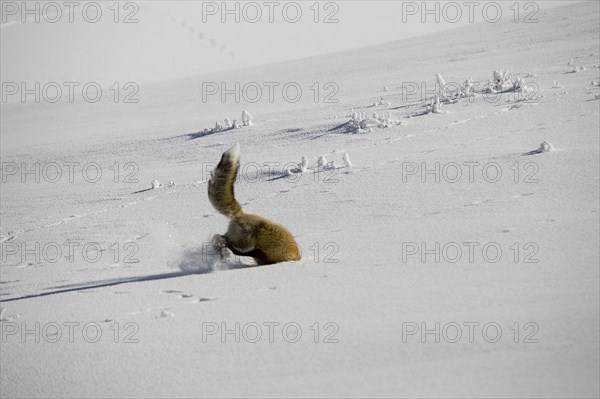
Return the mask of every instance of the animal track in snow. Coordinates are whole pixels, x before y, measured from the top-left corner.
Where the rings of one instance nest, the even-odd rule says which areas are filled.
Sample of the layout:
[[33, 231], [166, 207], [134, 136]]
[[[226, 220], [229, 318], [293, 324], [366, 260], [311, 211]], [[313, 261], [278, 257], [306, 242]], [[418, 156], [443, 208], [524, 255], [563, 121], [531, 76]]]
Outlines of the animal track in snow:
[[165, 318], [171, 317], [175, 316], [175, 312], [174, 314], [170, 309], [171, 308], [163, 308], [165, 309], [161, 309], [161, 312], [159, 316], [154, 317], [154, 319]]
[[185, 293], [181, 291], [177, 290], [162, 290], [159, 292], [167, 294], [176, 294], [181, 298], [183, 299], [194, 298], [194, 295], [192, 294]]

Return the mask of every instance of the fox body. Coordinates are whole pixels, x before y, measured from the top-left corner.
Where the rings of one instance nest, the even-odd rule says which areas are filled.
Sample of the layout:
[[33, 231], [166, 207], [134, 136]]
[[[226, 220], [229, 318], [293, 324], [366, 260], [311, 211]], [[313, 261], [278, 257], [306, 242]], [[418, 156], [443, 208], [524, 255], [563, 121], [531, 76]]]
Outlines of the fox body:
[[239, 168], [240, 147], [238, 143], [222, 154], [221, 159], [208, 183], [208, 196], [211, 203], [218, 212], [229, 218], [229, 224], [227, 232], [221, 236], [223, 243], [236, 255], [253, 257], [259, 265], [271, 264], [280, 262], [301, 260], [300, 251], [292, 235], [285, 227], [260, 216], [245, 213], [235, 198], [234, 191], [234, 184]]

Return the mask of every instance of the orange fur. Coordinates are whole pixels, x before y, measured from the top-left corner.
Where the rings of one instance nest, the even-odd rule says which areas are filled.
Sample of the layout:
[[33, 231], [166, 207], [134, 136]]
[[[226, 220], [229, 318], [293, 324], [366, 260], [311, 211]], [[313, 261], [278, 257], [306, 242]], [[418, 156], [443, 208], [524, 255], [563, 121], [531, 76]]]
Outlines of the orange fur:
[[222, 236], [228, 248], [236, 255], [253, 257], [259, 265], [271, 264], [280, 262], [300, 260], [301, 256], [299, 249], [292, 235], [285, 227], [260, 216], [245, 213], [235, 198], [234, 185], [239, 167], [240, 144], [236, 144], [222, 155], [221, 159], [208, 184], [208, 192], [209, 200], [216, 210], [229, 218], [230, 222], [227, 232]]

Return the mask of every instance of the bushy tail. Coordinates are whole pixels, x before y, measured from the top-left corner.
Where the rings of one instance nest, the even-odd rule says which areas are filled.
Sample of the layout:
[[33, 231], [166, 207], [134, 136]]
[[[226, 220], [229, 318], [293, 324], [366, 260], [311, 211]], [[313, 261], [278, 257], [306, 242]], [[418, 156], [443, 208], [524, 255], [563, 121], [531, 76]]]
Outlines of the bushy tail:
[[211, 203], [217, 211], [231, 219], [238, 217], [243, 213], [242, 208], [235, 198], [234, 191], [234, 185], [239, 167], [240, 148], [239, 143], [237, 143], [223, 154], [221, 159], [208, 183], [208, 196]]

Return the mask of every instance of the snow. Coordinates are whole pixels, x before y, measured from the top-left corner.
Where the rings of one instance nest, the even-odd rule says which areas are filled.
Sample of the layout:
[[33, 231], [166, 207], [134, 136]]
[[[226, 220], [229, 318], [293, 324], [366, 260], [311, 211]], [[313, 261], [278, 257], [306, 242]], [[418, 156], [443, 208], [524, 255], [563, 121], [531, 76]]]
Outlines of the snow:
[[[2, 145], [0, 311], [0, 396], [5, 397], [537, 397], [599, 397], [599, 350], [599, 44], [598, 3], [588, 2], [540, 11], [538, 24], [515, 23], [509, 18], [495, 24], [481, 23], [377, 46], [285, 62], [141, 85], [138, 103], [63, 101], [56, 103], [10, 101], [2, 104]], [[290, 229], [302, 251], [302, 261], [255, 267], [247, 259], [215, 253], [214, 235], [226, 232], [228, 220], [213, 209], [206, 194], [210, 173], [228, 148], [241, 163], [234, 193], [245, 211], [266, 217]], [[264, 91], [259, 102], [222, 101], [219, 94], [203, 102], [200, 87], [205, 82], [280, 82], [272, 103]], [[444, 113], [426, 113], [434, 94], [407, 94], [407, 83], [422, 83], [433, 93], [438, 73], [447, 85], [469, 83], [473, 93], [450, 103], [438, 98]], [[526, 78], [523, 94], [504, 86], [498, 94], [485, 89], [497, 69]], [[245, 109], [254, 116], [239, 129], [201, 130]], [[304, 90], [298, 102], [284, 101], [280, 87], [294, 81]], [[348, 119], [378, 121], [357, 131]], [[176, 182], [149, 190], [151, 181]], [[320, 82], [319, 102], [309, 87]], [[323, 101], [337, 86], [336, 102]], [[321, 168], [307, 166], [321, 158], [327, 161]], [[376, 116], [401, 123], [384, 124], [372, 116]]]

